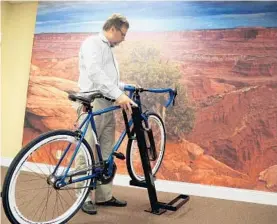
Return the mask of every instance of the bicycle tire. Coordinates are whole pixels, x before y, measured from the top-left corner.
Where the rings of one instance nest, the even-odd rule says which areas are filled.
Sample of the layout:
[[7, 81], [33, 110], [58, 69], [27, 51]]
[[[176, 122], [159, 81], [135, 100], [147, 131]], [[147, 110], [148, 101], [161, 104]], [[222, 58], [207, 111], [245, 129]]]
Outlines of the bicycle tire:
[[[153, 168], [150, 161], [150, 163], [152, 170], [152, 174], [154, 177], [157, 173], [160, 167], [161, 166], [165, 151], [166, 139], [166, 134], [165, 127], [163, 121], [159, 115], [151, 112], [146, 114], [146, 118], [149, 122], [150, 118], [151, 120], [155, 120], [159, 126], [161, 134], [161, 138], [162, 142], [159, 148], [160, 148], [159, 154], [158, 154], [156, 163], [155, 164]], [[136, 145], [136, 140], [132, 139], [129, 139], [128, 141], [126, 153], [126, 162], [127, 168], [129, 175], [132, 179], [137, 181], [140, 182], [145, 180], [144, 174], [139, 175], [135, 170], [134, 166], [135, 168], [134, 162], [132, 158], [135, 150], [134, 145], [135, 143]], [[134, 133], [134, 130], [132, 130], [131, 133]], [[141, 159], [140, 161], [140, 166], [141, 164]]]

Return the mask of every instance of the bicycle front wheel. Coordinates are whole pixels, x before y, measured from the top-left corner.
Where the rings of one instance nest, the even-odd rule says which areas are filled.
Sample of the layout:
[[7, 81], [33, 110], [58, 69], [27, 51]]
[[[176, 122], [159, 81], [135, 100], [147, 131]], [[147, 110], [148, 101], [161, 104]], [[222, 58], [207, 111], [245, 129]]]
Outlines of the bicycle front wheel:
[[[154, 142], [155, 142], [156, 158], [154, 157], [149, 149], [154, 147], [151, 145], [151, 141], [149, 141], [149, 136], [145, 133], [146, 144], [149, 146], [147, 151], [148, 151], [150, 162], [151, 167], [153, 176], [155, 176], [159, 169], [161, 165], [164, 156], [165, 150], [166, 138], [166, 134], [164, 124], [162, 120], [158, 114], [154, 113], [146, 113], [146, 119], [142, 124], [144, 128], [152, 130]], [[136, 139], [132, 139], [128, 141], [127, 147], [126, 158], [127, 169], [129, 174], [131, 178], [136, 180], [141, 181], [145, 180], [145, 178], [141, 160], [138, 145]]]
[[[11, 223], [21, 224], [40, 223], [42, 224], [65, 223], [78, 211], [88, 194], [91, 179], [85, 180], [74, 184], [69, 184], [59, 189], [54, 183], [56, 178], [63, 176], [75, 150], [77, 145], [80, 141], [76, 133], [65, 130], [58, 130], [49, 132], [38, 137], [24, 147], [14, 159], [7, 172], [3, 185], [2, 200], [5, 213]], [[69, 171], [72, 172], [79, 170], [84, 167], [92, 167], [94, 164], [93, 153], [88, 143], [83, 139], [76, 157]], [[86, 171], [77, 176], [71, 178], [83, 177], [92, 174], [92, 169]], [[56, 170], [57, 165], [63, 155], [63, 159]]]

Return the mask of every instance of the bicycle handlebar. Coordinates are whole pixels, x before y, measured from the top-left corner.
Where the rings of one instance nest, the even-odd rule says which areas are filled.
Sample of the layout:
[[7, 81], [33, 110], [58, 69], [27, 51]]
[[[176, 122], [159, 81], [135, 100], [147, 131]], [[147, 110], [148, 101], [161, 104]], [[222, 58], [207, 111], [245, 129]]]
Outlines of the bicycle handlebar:
[[175, 99], [177, 95], [177, 89], [174, 90], [170, 88], [161, 88], [153, 89], [151, 88], [147, 89], [139, 87], [129, 86], [130, 85], [125, 85], [124, 89], [125, 91], [129, 91], [131, 94], [137, 91], [138, 92], [145, 92], [162, 93], [169, 93], [169, 98], [165, 105], [165, 107], [167, 107], [172, 103], [173, 107], [175, 104]]
[[[137, 87], [126, 85], [124, 88], [125, 91], [129, 91], [129, 97], [132, 98], [135, 92], [136, 93], [143, 92], [162, 93], [167, 93], [169, 94], [169, 98], [167, 102], [166, 102], [164, 106], [167, 107], [172, 103], [173, 107], [175, 103], [175, 99], [177, 95], [177, 89], [174, 90], [170, 88], [166, 88], [162, 89], [163, 88], [155, 89], [146, 89], [139, 87]], [[75, 101], [79, 100], [88, 104], [90, 104], [93, 100], [94, 99], [99, 98], [103, 98], [112, 102], [115, 102], [115, 100], [107, 97], [98, 91], [87, 91], [89, 92], [75, 93], [69, 94], [68, 98], [73, 101]], [[87, 96], [82, 95], [87, 93], [89, 93], [89, 95]]]
[[[125, 91], [129, 91], [130, 95], [129, 94], [130, 99], [136, 91], [137, 93], [141, 92], [145, 92], [162, 93], [169, 93], [169, 98], [167, 102], [166, 102], [164, 106], [167, 107], [172, 103], [173, 107], [175, 103], [175, 99], [177, 95], [177, 89], [174, 90], [170, 88], [159, 88], [155, 89], [150, 88], [146, 89], [144, 88], [131, 86], [129, 85], [125, 85], [124, 90]], [[113, 99], [112, 99], [102, 95], [102, 93], [95, 91], [90, 91], [81, 93], [93, 93], [95, 94], [91, 95], [91, 98], [103, 98], [109, 101], [114, 102], [117, 100]], [[82, 96], [79, 96], [70, 94], [69, 97], [72, 101], [76, 101], [78, 97], [79, 99], [82, 98], [82, 100], [87, 101], [88, 105], [91, 101], [91, 99], [87, 99]]]

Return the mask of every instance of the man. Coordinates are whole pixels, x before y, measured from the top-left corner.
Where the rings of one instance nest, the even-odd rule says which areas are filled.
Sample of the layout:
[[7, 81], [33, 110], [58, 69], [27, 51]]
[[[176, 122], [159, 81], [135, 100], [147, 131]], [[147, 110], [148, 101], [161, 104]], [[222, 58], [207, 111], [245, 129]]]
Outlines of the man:
[[[96, 90], [100, 91], [103, 95], [116, 100], [116, 103], [126, 110], [131, 110], [131, 105], [137, 106], [123, 91], [124, 87], [124, 84], [119, 82], [120, 77], [118, 65], [111, 48], [123, 42], [129, 28], [129, 24], [126, 18], [119, 14], [114, 14], [104, 23], [102, 32], [95, 36], [91, 36], [82, 43], [79, 54], [79, 65], [80, 75], [78, 84], [81, 92], [91, 91]], [[100, 144], [102, 151], [103, 159], [107, 159], [111, 152], [114, 145], [115, 137], [115, 119], [113, 111], [96, 117], [95, 116], [95, 121]], [[122, 207], [126, 206], [127, 202], [116, 199], [112, 194], [112, 183], [104, 185], [99, 185], [95, 191], [95, 201], [96, 205], [100, 205]], [[82, 209], [85, 213], [92, 214], [96, 214], [97, 212], [95, 206], [90, 197], [88, 197], [82, 207]], [[93, 110], [99, 110], [109, 107], [113, 104], [105, 99], [96, 99], [93, 103]], [[85, 137], [93, 149], [94, 146], [91, 127], [90, 126]], [[79, 123], [85, 118], [80, 118]], [[79, 108], [79, 115], [81, 111]]]

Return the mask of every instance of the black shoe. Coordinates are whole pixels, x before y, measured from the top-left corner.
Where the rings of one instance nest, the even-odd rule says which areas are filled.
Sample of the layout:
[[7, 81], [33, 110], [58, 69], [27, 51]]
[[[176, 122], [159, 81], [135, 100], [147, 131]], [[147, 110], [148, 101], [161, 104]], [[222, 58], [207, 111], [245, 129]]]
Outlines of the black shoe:
[[113, 198], [108, 201], [104, 202], [100, 202], [96, 203], [96, 205], [105, 206], [109, 206], [120, 207], [124, 207], [128, 204], [127, 203], [126, 201], [120, 201], [115, 198], [115, 197], [111, 197]]
[[94, 215], [98, 213], [97, 212], [95, 204], [90, 201], [86, 201], [88, 202], [84, 202], [84, 205], [83, 203], [81, 210], [82, 208], [82, 211], [90, 215]]

